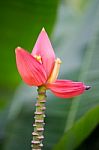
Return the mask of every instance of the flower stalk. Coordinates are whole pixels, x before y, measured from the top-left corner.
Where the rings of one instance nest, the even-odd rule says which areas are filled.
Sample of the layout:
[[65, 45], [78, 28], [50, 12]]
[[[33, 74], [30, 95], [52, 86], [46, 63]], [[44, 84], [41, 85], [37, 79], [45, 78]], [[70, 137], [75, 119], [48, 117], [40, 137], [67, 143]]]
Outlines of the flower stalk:
[[40, 33], [39, 35], [32, 51], [32, 53], [30, 53], [22, 48], [21, 47], [17, 47], [15, 50], [16, 54], [16, 64], [20, 75], [23, 81], [30, 86], [34, 86], [38, 87], [38, 94], [36, 106], [35, 117], [35, 123], [33, 124], [34, 128], [34, 130], [32, 134], [33, 136], [33, 138], [31, 142], [32, 144], [32, 150], [41, 150], [43, 146], [42, 141], [43, 143], [44, 135], [43, 137], [44, 127], [45, 122], [44, 124], [45, 111], [46, 107], [45, 108], [46, 96], [46, 90], [50, 90], [55, 96], [62, 98], [71, 98], [79, 95], [85, 92], [85, 90], [89, 90], [91, 88], [90, 86], [86, 86], [83, 82], [77, 82], [70, 80], [68, 80], [58, 79], [58, 75], [60, 68], [61, 61], [60, 58], [56, 58], [54, 51], [49, 38], [44, 28], [43, 28]]
[[35, 117], [34, 115], [35, 123], [33, 124], [34, 128], [34, 131], [32, 132], [33, 138], [32, 142], [31, 140], [32, 145], [30, 146], [32, 146], [32, 150], [41, 150], [43, 146], [42, 142], [44, 138], [43, 134], [44, 130], [44, 123], [45, 125], [44, 120], [45, 116], [45, 112], [46, 106], [45, 108], [46, 96], [46, 88], [43, 86], [39, 86], [37, 92], [38, 90], [38, 94], [36, 106]]

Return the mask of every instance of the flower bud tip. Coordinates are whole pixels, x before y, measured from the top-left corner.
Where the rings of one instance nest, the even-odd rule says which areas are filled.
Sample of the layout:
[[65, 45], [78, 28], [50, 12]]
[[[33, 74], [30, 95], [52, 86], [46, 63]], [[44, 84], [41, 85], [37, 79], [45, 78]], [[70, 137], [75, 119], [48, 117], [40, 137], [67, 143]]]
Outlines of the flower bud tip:
[[16, 51], [21, 49], [22, 48], [18, 46], [15, 50], [15, 54], [16, 52]]
[[45, 31], [45, 28], [43, 26], [42, 31]]
[[89, 90], [91, 87], [92, 86], [87, 86], [86, 85], [85, 90]]
[[60, 58], [58, 58], [54, 61], [57, 62], [59, 64], [63, 63], [62, 62]]

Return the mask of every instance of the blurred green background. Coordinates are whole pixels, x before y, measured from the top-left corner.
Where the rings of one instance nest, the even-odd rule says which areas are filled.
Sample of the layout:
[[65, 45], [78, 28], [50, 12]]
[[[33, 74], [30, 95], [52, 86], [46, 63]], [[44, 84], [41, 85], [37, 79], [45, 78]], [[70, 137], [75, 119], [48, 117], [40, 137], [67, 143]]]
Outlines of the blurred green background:
[[86, 92], [82, 95], [78, 97], [66, 100], [57, 98], [48, 91], [47, 94], [48, 96], [46, 105], [47, 109], [45, 123], [46, 121], [44, 146], [43, 150], [99, 150], [99, 0], [46, 0], [48, 1], [42, 0], [5, 0], [0, 2], [0, 69], [1, 67], [0, 76], [0, 150], [31, 150], [30, 143], [32, 137], [31, 134], [33, 130], [32, 124], [34, 120], [33, 119], [33, 115], [35, 110], [35, 106], [36, 97], [37, 93], [35, 87], [29, 87], [22, 82], [17, 70], [15, 62], [15, 54], [14, 49], [18, 46], [20, 46], [30, 51], [31, 51], [39, 33], [44, 26], [50, 37], [57, 57], [60, 57], [63, 63], [62, 62], [59, 78], [68, 79], [85, 82], [87, 84], [92, 86], [91, 90]]

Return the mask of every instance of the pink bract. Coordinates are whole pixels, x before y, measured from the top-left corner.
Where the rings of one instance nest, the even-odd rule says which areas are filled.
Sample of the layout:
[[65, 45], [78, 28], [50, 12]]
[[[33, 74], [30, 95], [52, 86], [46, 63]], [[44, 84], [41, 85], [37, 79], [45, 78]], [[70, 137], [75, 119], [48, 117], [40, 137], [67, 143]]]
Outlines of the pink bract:
[[48, 84], [45, 86], [52, 91], [52, 93], [59, 97], [64, 98], [69, 98], [79, 95], [83, 93], [86, 87], [82, 82], [74, 82], [70, 80], [56, 80], [54, 83]]
[[55, 60], [55, 56], [54, 51], [52, 47], [51, 43], [46, 32], [44, 28], [43, 28], [39, 35], [35, 45], [32, 51], [32, 55], [34, 56], [36, 55], [40, 55], [42, 58], [42, 63], [46, 72], [47, 76], [48, 77], [49, 77], [51, 73], [54, 66]]
[[44, 69], [44, 68], [41, 63], [36, 60], [30, 53], [19, 47], [17, 48], [16, 49], [16, 62], [18, 70], [20, 74], [20, 75], [25, 83], [31, 86], [33, 85], [35, 86], [39, 86], [45, 83], [47, 79], [46, 73]]
[[59, 70], [61, 61], [60, 61], [59, 57], [56, 61], [55, 59], [55, 55], [50, 41], [46, 32], [43, 28], [39, 35], [35, 45], [33, 49], [31, 54], [23, 49], [24, 48], [17, 47], [16, 50], [16, 62], [19, 73], [23, 81], [27, 84], [31, 86], [45, 86], [47, 90], [48, 89], [51, 90], [53, 94], [59, 97], [64, 98], [69, 98], [82, 94], [84, 91], [89, 89], [90, 87], [91, 86], [86, 86], [84, 83], [80, 82], [76, 82], [69, 80], [57, 80], [57, 74]]

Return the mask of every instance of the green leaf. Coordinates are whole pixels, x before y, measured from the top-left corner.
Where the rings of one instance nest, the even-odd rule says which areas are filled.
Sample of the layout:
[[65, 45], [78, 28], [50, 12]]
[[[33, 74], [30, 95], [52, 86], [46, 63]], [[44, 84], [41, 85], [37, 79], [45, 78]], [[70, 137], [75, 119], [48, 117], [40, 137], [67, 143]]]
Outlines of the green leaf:
[[60, 149], [64, 150], [68, 149], [66, 150], [72, 150], [76, 148], [78, 146], [79, 146], [82, 141], [89, 136], [92, 131], [99, 123], [99, 106], [96, 106], [96, 107], [87, 112], [84, 116], [73, 125], [73, 127], [66, 132], [65, 131], [64, 135], [59, 143], [57, 144], [53, 150], [60, 150]]
[[[67, 133], [69, 129], [73, 126], [74, 126], [74, 122], [79, 119], [91, 108], [92, 108], [95, 106], [99, 105], [99, 97], [98, 97], [96, 88], [96, 86], [98, 90], [99, 88], [99, 84], [98, 86], [99, 78], [97, 72], [99, 72], [98, 63], [99, 50], [98, 52], [99, 46], [98, 42], [99, 40], [99, 28], [98, 30], [99, 23], [97, 18], [99, 17], [99, 7], [96, 7], [96, 6], [98, 3], [98, 1], [94, 1], [90, 6], [91, 6], [88, 15], [84, 15], [86, 16], [88, 16], [83, 20], [83, 24], [86, 25], [80, 33], [83, 33], [84, 37], [86, 37], [86, 27], [89, 26], [89, 20], [91, 19], [91, 22], [93, 19], [93, 25], [91, 23], [92, 27], [94, 24], [95, 27], [94, 28], [93, 26], [94, 30], [93, 34], [92, 39], [91, 39], [86, 43], [87, 45], [86, 49], [84, 51], [81, 68], [80, 69], [80, 73], [78, 74], [78, 78], [79, 82], [81, 80], [85, 82], [87, 84], [92, 85], [92, 90], [89, 92], [85, 92], [87, 93], [79, 97], [74, 98], [71, 104], [71, 105], [68, 117], [67, 118], [65, 131], [66, 129]], [[71, 146], [72, 144], [68, 142], [68, 146]], [[95, 14], [93, 17], [92, 17], [91, 13], [92, 14], [96, 13]], [[86, 18], [87, 18], [91, 18], [87, 21]], [[95, 22], [94, 16], [95, 16], [96, 20]], [[78, 34], [81, 36], [82, 38], [82, 34]], [[72, 149], [76, 146], [76, 142], [75, 145]], [[88, 17], [89, 16], [90, 16], [92, 18]], [[79, 132], [75, 133], [78, 134], [78, 133]], [[60, 142], [62, 140], [61, 138]], [[61, 147], [62, 150], [63, 147]], [[65, 150], [66, 148], [66, 147], [64, 148]], [[90, 32], [91, 33], [92, 29]], [[65, 133], [64, 136], [66, 135]], [[77, 38], [76, 36], [75, 38]], [[94, 13], [93, 12], [94, 10]], [[87, 31], [88, 33], [88, 30]], [[74, 47], [75, 49], [75, 46]]]

